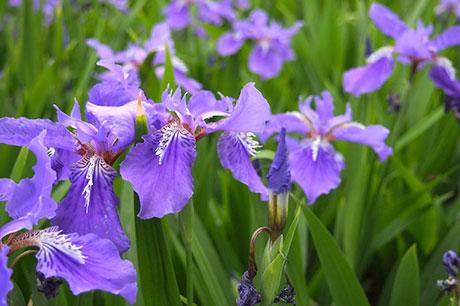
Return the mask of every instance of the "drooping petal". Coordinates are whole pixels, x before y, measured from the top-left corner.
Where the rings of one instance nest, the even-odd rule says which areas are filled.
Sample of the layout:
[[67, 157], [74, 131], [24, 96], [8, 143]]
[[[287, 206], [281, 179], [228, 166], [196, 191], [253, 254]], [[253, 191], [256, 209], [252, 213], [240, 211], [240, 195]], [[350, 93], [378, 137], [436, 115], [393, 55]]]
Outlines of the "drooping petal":
[[460, 26], [454, 26], [450, 28], [449, 28], [432, 39], [431, 43], [436, 49], [438, 51], [442, 50], [449, 47], [455, 46], [460, 44]]
[[283, 57], [281, 53], [279, 53], [277, 49], [269, 47], [270, 48], [264, 48], [263, 46], [257, 45], [249, 55], [249, 67], [250, 71], [259, 75], [265, 79], [269, 79], [276, 76], [280, 73], [283, 63]]
[[340, 154], [336, 153], [331, 145], [327, 144], [321, 144], [314, 150], [312, 142], [305, 145], [305, 143], [301, 149], [290, 153], [289, 162], [291, 169], [291, 174], [294, 181], [298, 183], [306, 194], [309, 204], [313, 204], [320, 195], [329, 193], [331, 190], [336, 188], [341, 183], [340, 174], [345, 165], [343, 159]]
[[50, 218], [54, 217], [57, 205], [52, 198], [51, 195], [53, 185], [56, 180], [56, 174], [51, 165], [51, 160], [48, 154], [48, 149], [44, 145], [44, 141], [47, 132], [44, 130], [35, 138], [31, 141], [28, 147], [36, 156], [36, 163], [33, 168], [34, 174], [33, 178], [28, 178], [21, 180], [10, 194], [6, 208], [6, 210], [11, 217], [16, 219], [30, 214], [34, 216], [36, 221], [42, 218]]
[[59, 226], [63, 230], [68, 233], [77, 233], [81, 235], [93, 233], [102, 238], [106, 238], [112, 240], [121, 254], [129, 248], [130, 243], [121, 226], [117, 210], [117, 206], [119, 201], [113, 190], [113, 180], [117, 173], [112, 167], [105, 163], [103, 159], [95, 155], [90, 157], [86, 156], [72, 166], [70, 178], [71, 184], [69, 191], [59, 205], [52, 223]]
[[271, 113], [269, 104], [260, 92], [255, 88], [254, 83], [248, 83], [242, 90], [234, 108], [229, 117], [221, 120], [216, 124], [213, 125], [209, 125], [209, 131], [221, 130], [229, 132], [246, 132], [261, 133], [265, 129], [265, 125], [269, 118]]
[[335, 139], [340, 140], [354, 142], [370, 146], [376, 153], [382, 161], [392, 154], [393, 150], [384, 143], [389, 133], [388, 129], [380, 125], [376, 125], [364, 126], [358, 123], [353, 122], [348, 124], [341, 126], [334, 130], [333, 135]]
[[193, 193], [193, 184], [192, 169], [193, 163], [196, 157], [195, 140], [193, 136], [177, 122], [171, 122], [152, 135], [144, 136], [144, 142], [136, 145], [127, 156], [121, 165], [121, 174], [123, 178], [131, 183], [134, 189], [139, 194], [141, 207], [138, 217], [145, 219], [156, 217], [162, 217], [167, 214], [176, 213], [180, 211], [186, 205]]
[[61, 125], [46, 119], [11, 118], [7, 117], [0, 118], [0, 143], [17, 146], [26, 146], [45, 129], [47, 131], [46, 136], [43, 141], [46, 146], [49, 147], [59, 148], [69, 150], [76, 150], [76, 145], [75, 140], [71, 133]]
[[393, 70], [394, 62], [392, 58], [388, 57], [382, 57], [376, 61], [365, 66], [352, 69], [344, 73], [343, 78], [343, 84], [345, 91], [356, 96], [374, 91], [380, 88], [390, 76]]
[[442, 89], [447, 95], [451, 97], [460, 98], [460, 82], [453, 78], [452, 77], [448, 70], [443, 67], [435, 65], [430, 71], [430, 77], [436, 86]]
[[219, 54], [223, 56], [227, 56], [235, 54], [242, 46], [244, 42], [245, 41], [243, 36], [238, 33], [230, 33], [230, 32], [222, 35], [219, 39], [217, 43], [217, 50]]
[[268, 192], [252, 163], [251, 158], [259, 147], [258, 142], [254, 139], [254, 135], [243, 133], [224, 133], [219, 137], [218, 148], [218, 154], [222, 167], [231, 171], [234, 178], [248, 186], [251, 191], [260, 194], [263, 201], [268, 200]]
[[9, 179], [0, 179], [0, 202], [7, 201], [9, 200], [14, 192], [14, 190], [16, 187], [17, 186], [15, 182]]
[[7, 255], [9, 251], [9, 249], [7, 245], [1, 246], [0, 244], [0, 306], [7, 306], [7, 296], [9, 292], [13, 289], [13, 285], [10, 279], [12, 275], [12, 269], [8, 268], [8, 259]]
[[102, 106], [93, 104], [89, 102], [86, 105], [88, 119], [94, 121], [96, 125], [104, 125], [117, 139], [116, 143], [114, 147], [114, 151], [123, 150], [135, 140], [135, 125], [137, 106], [137, 101], [133, 101], [121, 106]]
[[43, 273], [45, 277], [61, 277], [67, 281], [71, 290], [75, 295], [93, 290], [101, 290], [120, 295], [126, 299], [131, 305], [135, 303], [137, 293], [136, 272], [131, 262], [121, 259], [117, 249], [111, 240], [101, 238], [93, 234], [89, 234], [82, 236], [75, 234], [68, 235], [64, 234], [56, 227], [52, 227], [45, 230], [40, 231], [36, 234], [39, 242], [39, 250], [36, 256], [38, 261], [37, 266], [37, 271]]
[[407, 25], [393, 12], [385, 6], [378, 3], [373, 3], [369, 10], [369, 16], [376, 26], [378, 28], [385, 34], [393, 38], [397, 38], [404, 32], [408, 29]]

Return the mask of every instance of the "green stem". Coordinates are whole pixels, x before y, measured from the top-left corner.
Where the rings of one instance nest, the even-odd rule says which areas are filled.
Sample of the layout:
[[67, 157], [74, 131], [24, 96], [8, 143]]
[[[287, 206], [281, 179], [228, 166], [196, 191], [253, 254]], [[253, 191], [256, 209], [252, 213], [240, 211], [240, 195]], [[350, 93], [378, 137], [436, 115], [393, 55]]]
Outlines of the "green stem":
[[179, 215], [180, 228], [186, 254], [186, 289], [187, 305], [193, 305], [194, 295], [193, 259], [193, 247], [192, 247], [194, 215], [193, 199], [192, 198], [186, 207], [185, 207]]

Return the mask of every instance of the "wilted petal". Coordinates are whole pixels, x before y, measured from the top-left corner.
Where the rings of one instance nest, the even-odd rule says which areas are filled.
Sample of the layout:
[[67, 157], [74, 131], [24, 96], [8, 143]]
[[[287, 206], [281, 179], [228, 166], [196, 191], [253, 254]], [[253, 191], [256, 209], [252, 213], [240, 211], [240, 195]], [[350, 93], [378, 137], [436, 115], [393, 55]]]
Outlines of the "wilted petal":
[[0, 119], [0, 143], [18, 146], [28, 146], [31, 141], [40, 134], [43, 130], [47, 131], [46, 136], [43, 140], [45, 146], [49, 147], [60, 148], [68, 150], [75, 150], [76, 148], [75, 140], [71, 133], [61, 125], [46, 119], [12, 118], [4, 117]]
[[67, 194], [59, 205], [52, 223], [58, 226], [67, 233], [77, 233], [81, 235], [92, 233], [96, 233], [99, 237], [110, 239], [117, 247], [120, 253], [125, 252], [129, 247], [130, 243], [121, 226], [117, 210], [117, 205], [119, 201], [113, 190], [113, 180], [117, 173], [112, 167], [105, 163], [103, 159], [95, 155], [90, 157], [84, 157], [78, 162], [73, 165], [70, 177], [71, 185]]
[[432, 39], [431, 43], [436, 49], [438, 51], [442, 50], [449, 47], [455, 46], [460, 44], [460, 26], [456, 26], [449, 28]]
[[397, 38], [404, 32], [408, 29], [407, 25], [393, 12], [385, 6], [377, 3], [373, 3], [369, 10], [369, 16], [376, 26], [385, 34], [393, 38]]
[[217, 124], [209, 125], [209, 131], [221, 130], [229, 132], [250, 132], [259, 133], [263, 132], [266, 123], [269, 119], [271, 111], [270, 112], [270, 107], [263, 95], [255, 88], [254, 83], [248, 83], [242, 90], [240, 95], [232, 112], [227, 118], [220, 120]]
[[36, 256], [38, 261], [37, 266], [37, 271], [43, 273], [45, 277], [61, 277], [67, 281], [72, 292], [76, 295], [85, 292], [93, 290], [101, 290], [120, 295], [126, 299], [131, 305], [135, 302], [137, 293], [136, 272], [131, 262], [121, 259], [117, 249], [111, 240], [98, 238], [95, 234], [88, 234], [83, 236], [62, 234], [56, 226], [45, 230], [35, 232], [36, 238], [38, 239], [40, 248]]
[[289, 163], [291, 167], [291, 173], [293, 180], [299, 184], [304, 191], [310, 204], [314, 203], [320, 195], [329, 193], [331, 190], [336, 188], [341, 183], [340, 174], [344, 166], [344, 161], [340, 154], [336, 153], [331, 145], [327, 144], [319, 144], [318, 148], [313, 148], [314, 144], [310, 143], [303, 146], [300, 150], [291, 152], [289, 159]]
[[376, 153], [382, 161], [392, 154], [393, 150], [384, 143], [390, 131], [384, 127], [380, 125], [376, 125], [364, 126], [358, 123], [353, 122], [348, 124], [341, 126], [334, 130], [333, 135], [337, 140], [340, 140], [354, 142], [370, 146]]
[[0, 306], [7, 306], [7, 298], [8, 292], [12, 290], [13, 289], [13, 285], [10, 279], [12, 275], [12, 271], [8, 266], [8, 259], [7, 255], [9, 251], [9, 250], [8, 246], [4, 245], [0, 247]]
[[393, 70], [394, 62], [392, 58], [386, 57], [382, 57], [376, 61], [365, 66], [352, 69], [347, 71], [343, 76], [343, 84], [345, 91], [352, 94], [356, 96], [366, 93], [372, 92], [380, 88], [384, 83], [390, 76]]
[[141, 208], [139, 213], [139, 217], [145, 219], [156, 217], [162, 217], [167, 214], [176, 213], [180, 211], [186, 205], [193, 193], [193, 184], [192, 169], [193, 163], [196, 157], [195, 140], [193, 136], [177, 122], [171, 122], [158, 131], [151, 135], [144, 137], [144, 142], [136, 145], [127, 156], [121, 165], [121, 173], [123, 178], [131, 183], [134, 189], [139, 194]]
[[245, 40], [244, 39], [241, 34], [235, 33], [224, 33], [219, 39], [217, 43], [217, 51], [218, 51], [220, 55], [225, 56], [231, 55], [236, 53], [242, 46]]
[[249, 55], [249, 67], [250, 71], [259, 75], [263, 78], [268, 79], [274, 77], [280, 73], [283, 63], [283, 56], [274, 48], [269, 47], [265, 49], [263, 46], [257, 45]]
[[265, 202], [268, 198], [268, 192], [261, 179], [257, 173], [251, 161], [251, 157], [255, 154], [259, 146], [258, 142], [254, 139], [254, 135], [243, 133], [225, 133], [220, 136], [218, 144], [218, 153], [220, 161], [223, 167], [231, 171], [234, 178], [247, 185], [252, 192], [259, 193]]
[[42, 131], [38, 136], [31, 141], [28, 147], [35, 155], [37, 162], [33, 168], [34, 174], [33, 178], [28, 178], [21, 180], [10, 194], [6, 209], [9, 215], [13, 218], [19, 218], [31, 214], [35, 217], [37, 221], [42, 218], [52, 218], [55, 214], [56, 204], [51, 197], [52, 188], [56, 178], [56, 174], [51, 166], [51, 160], [48, 154], [48, 150], [44, 145], [44, 141], [47, 131]]

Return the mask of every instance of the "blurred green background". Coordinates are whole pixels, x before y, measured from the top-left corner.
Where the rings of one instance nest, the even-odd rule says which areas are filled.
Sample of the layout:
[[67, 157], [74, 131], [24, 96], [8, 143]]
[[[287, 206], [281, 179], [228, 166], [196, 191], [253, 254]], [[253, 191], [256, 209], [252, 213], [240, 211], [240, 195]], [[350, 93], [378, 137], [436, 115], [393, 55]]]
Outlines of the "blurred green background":
[[[382, 124], [391, 130], [389, 142], [396, 152], [382, 164], [369, 148], [349, 143], [335, 143], [336, 147], [344, 156], [347, 164], [339, 187], [306, 210], [304, 193], [294, 184], [290, 204], [288, 228], [298, 206], [303, 207], [287, 260], [287, 272], [297, 294], [297, 305], [448, 305], [448, 298], [437, 289], [435, 280], [447, 278], [442, 263], [442, 254], [449, 249], [460, 250], [460, 199], [458, 195], [460, 168], [459, 138], [460, 128], [453, 113], [444, 114], [444, 97], [441, 91], [434, 88], [424, 69], [409, 83], [410, 67], [399, 66], [382, 90], [356, 99], [344, 93], [341, 84], [342, 73], [347, 69], [364, 64], [367, 38], [375, 49], [394, 42], [376, 29], [366, 15], [371, 1], [291, 0], [255, 1], [251, 5], [267, 10], [271, 17], [288, 26], [301, 19], [305, 25], [293, 39], [296, 60], [285, 64], [282, 73], [276, 78], [266, 81], [249, 72], [247, 65], [248, 45], [236, 56], [221, 58], [215, 51], [216, 40], [230, 25], [219, 28], [207, 26], [210, 39], [200, 40], [189, 30], [174, 33], [177, 54], [189, 67], [189, 75], [202, 83], [205, 89], [236, 97], [245, 83], [253, 81], [269, 102], [274, 113], [297, 109], [298, 97], [317, 94], [326, 89], [333, 94], [337, 113], [343, 112], [348, 101], [352, 104], [355, 120], [367, 124]], [[167, 1], [153, 0], [135, 0], [130, 2], [130, 12], [125, 14], [95, 1], [64, 1], [50, 26], [44, 25], [42, 14], [33, 10], [30, 0], [13, 9], [3, 0], [0, 4], [0, 116], [55, 118], [53, 103], [69, 112], [75, 98], [83, 105], [90, 87], [96, 83], [95, 75], [102, 70], [96, 66], [97, 56], [85, 43], [85, 39], [93, 37], [119, 51], [132, 42], [142, 42], [149, 36], [152, 25], [163, 20], [162, 8]], [[195, 304], [213, 306], [234, 305], [237, 297], [236, 285], [247, 266], [249, 238], [255, 229], [267, 223], [267, 205], [221, 167], [216, 154], [217, 137], [213, 136], [198, 142], [198, 157], [195, 165], [194, 224], [192, 235]], [[143, 225], [159, 234], [155, 238], [135, 234], [135, 206], [131, 187], [117, 178], [116, 191], [121, 199], [120, 212], [123, 225], [131, 239], [133, 247], [126, 255], [140, 270], [162, 271], [141, 282], [137, 305], [175, 305], [175, 292], [180, 291], [185, 304], [186, 280], [186, 258], [177, 215]], [[88, 293], [73, 298], [66, 287], [55, 300], [47, 301], [36, 290], [32, 256], [19, 263], [14, 273], [15, 289], [11, 296], [15, 305], [26, 305], [30, 298], [34, 305], [125, 305], [123, 300], [101, 292]], [[433, 23], [436, 34], [455, 20], [438, 20], [435, 15], [436, 1], [408, 1], [382, 1], [413, 27], [417, 19]], [[11, 177], [16, 180], [29, 175], [35, 158], [25, 150], [0, 145], [0, 177]], [[388, 112], [387, 97], [391, 94], [400, 95], [401, 109], [398, 113]], [[442, 54], [452, 59], [455, 68], [460, 67], [460, 48], [454, 47]], [[54, 196], [59, 200], [66, 192], [69, 184], [63, 183], [56, 188]], [[139, 244], [144, 244], [149, 256], [139, 261]], [[263, 256], [265, 242], [263, 237], [257, 244], [258, 258]], [[271, 160], [263, 158], [260, 163], [264, 174]], [[265, 150], [274, 150], [276, 144], [271, 140]], [[163, 300], [156, 289], [166, 287]], [[1, 223], [7, 218], [2, 210]]]

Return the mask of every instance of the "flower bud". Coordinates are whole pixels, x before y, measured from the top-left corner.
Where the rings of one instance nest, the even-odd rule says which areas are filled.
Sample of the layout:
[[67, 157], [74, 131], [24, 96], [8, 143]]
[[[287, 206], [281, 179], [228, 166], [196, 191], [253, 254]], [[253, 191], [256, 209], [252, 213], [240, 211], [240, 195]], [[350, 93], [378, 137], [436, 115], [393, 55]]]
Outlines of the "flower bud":
[[288, 207], [289, 194], [291, 183], [291, 179], [290, 170], [288, 162], [288, 155], [285, 137], [286, 132], [284, 128], [280, 131], [278, 147], [269, 171], [267, 177], [269, 188], [269, 225], [272, 230], [272, 241], [275, 241], [281, 234], [286, 222]]

